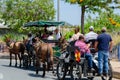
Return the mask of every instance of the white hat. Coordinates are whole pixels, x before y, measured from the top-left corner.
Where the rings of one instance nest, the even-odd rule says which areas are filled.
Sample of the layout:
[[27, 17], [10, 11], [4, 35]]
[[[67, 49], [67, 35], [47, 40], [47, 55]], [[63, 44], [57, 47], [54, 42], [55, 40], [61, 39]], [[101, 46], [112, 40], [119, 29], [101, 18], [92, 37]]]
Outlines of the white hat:
[[94, 28], [95, 27], [91, 26], [88, 28], [94, 30]]

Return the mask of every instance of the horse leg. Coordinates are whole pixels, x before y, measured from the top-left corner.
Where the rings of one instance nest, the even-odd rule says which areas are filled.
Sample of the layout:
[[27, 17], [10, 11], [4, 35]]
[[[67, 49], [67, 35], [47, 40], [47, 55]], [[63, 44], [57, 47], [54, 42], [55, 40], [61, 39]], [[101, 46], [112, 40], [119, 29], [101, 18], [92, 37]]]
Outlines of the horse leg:
[[43, 63], [43, 73], [42, 77], [45, 77], [46, 65], [47, 64]]
[[21, 67], [21, 58], [19, 53], [18, 56], [20, 63], [19, 67]]
[[52, 68], [52, 72], [55, 77], [56, 75], [56, 73], [54, 71], [54, 66], [53, 61], [51, 62]]
[[10, 61], [9, 66], [11, 66], [12, 62], [12, 53], [10, 53]]
[[[54, 66], [53, 55], [51, 55], [50, 58], [50, 67], [52, 68], [52, 72], [55, 77], [56, 73], [54, 71]], [[51, 51], [51, 53], [52, 53], [52, 52]]]
[[29, 64], [27, 65], [31, 66], [31, 58], [30, 51], [28, 52], [28, 56]]
[[17, 54], [15, 54], [15, 67], [17, 67]]
[[29, 66], [31, 66], [33, 54], [33, 50], [32, 46], [30, 46], [29, 55], [29, 62], [30, 60]]
[[40, 63], [38, 57], [36, 60], [36, 74], [38, 74]]
[[29, 56], [29, 66], [31, 66], [31, 56]]
[[33, 62], [33, 66], [35, 66], [35, 53], [32, 58]]

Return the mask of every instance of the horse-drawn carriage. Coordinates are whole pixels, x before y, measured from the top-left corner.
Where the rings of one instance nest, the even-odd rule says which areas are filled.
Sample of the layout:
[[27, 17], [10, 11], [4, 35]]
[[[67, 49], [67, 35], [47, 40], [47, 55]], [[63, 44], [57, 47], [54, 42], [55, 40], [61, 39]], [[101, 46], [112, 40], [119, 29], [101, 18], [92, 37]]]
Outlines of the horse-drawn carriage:
[[[58, 49], [59, 49], [56, 45], [53, 47], [49, 44], [54, 43], [56, 44], [60, 41], [56, 40], [52, 40], [42, 39], [38, 41], [35, 41], [33, 46], [30, 47], [32, 47], [31, 50], [30, 50], [27, 52], [33, 55], [31, 56], [30, 57], [28, 53], [28, 57], [26, 54], [23, 60], [24, 62], [24, 66], [26, 67], [30, 67], [27, 65], [32, 63], [30, 62], [33, 61], [33, 66], [35, 66], [36, 72], [36, 74], [38, 74], [39, 68], [41, 64], [42, 61], [43, 72], [43, 76], [42, 74], [43, 78], [45, 76], [45, 72], [47, 69], [48, 71], [51, 66], [54, 73], [53, 64], [54, 66], [53, 62], [54, 60], [52, 59], [56, 59], [57, 61], [57, 55], [58, 57], [60, 53], [59, 53]], [[29, 22], [24, 25], [24, 27], [41, 27], [45, 28], [43, 27], [47, 27], [56, 26], [54, 27], [58, 26], [62, 26], [66, 23], [62, 22], [58, 22], [46, 21], [36, 21], [32, 22]]]
[[[90, 75], [89, 77], [89, 73], [87, 71], [88, 68], [87, 61], [85, 58], [81, 58], [81, 60], [79, 61], [76, 60], [75, 53], [76, 48], [73, 46], [68, 46], [66, 50], [63, 52], [61, 52], [59, 47], [57, 45], [53, 47], [48, 44], [51, 43], [59, 43], [59, 41], [57, 40], [45, 40], [41, 41], [41, 40], [37, 42], [34, 42], [36, 43], [32, 46], [31, 50], [30, 50], [33, 55], [29, 56], [29, 54], [27, 55], [22, 56], [20, 59], [23, 58], [23, 63], [25, 67], [30, 67], [27, 65], [31, 62], [30, 60], [31, 58], [33, 62], [33, 66], [35, 66], [36, 73], [37, 75], [42, 61], [43, 72], [42, 76], [44, 77], [45, 76], [45, 72], [47, 69], [48, 71], [51, 66], [54, 73], [54, 63], [53, 61], [57, 60], [57, 67], [56, 65], [57, 71], [56, 70], [58, 78], [60, 80], [65, 78], [66, 74], [68, 74], [72, 77], [70, 78], [81, 79], [83, 73], [85, 75], [83, 76], [90, 78], [88, 79], [92, 79], [95, 75], [96, 77], [97, 69], [92, 72], [92, 76]], [[23, 26], [27, 27], [36, 26], [36, 27], [43, 26], [41, 27], [49, 26], [47, 27], [53, 26], [64, 25], [64, 23], [62, 22], [46, 22], [36, 21], [38, 22], [34, 21], [36, 22], [29, 22]], [[109, 63], [110, 68], [109, 66], [109, 78], [110, 76], [109, 80], [113, 79], [112, 78], [112, 69]], [[96, 57], [94, 57], [94, 60], [97, 61]], [[72, 56], [74, 57], [69, 57]], [[13, 45], [15, 45], [14, 43]]]

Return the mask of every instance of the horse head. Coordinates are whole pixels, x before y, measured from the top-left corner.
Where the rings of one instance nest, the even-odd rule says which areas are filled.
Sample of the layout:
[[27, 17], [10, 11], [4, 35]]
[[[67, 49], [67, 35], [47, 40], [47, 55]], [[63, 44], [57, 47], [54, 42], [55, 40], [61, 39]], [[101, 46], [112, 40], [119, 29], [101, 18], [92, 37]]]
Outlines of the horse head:
[[5, 36], [5, 40], [4, 40], [7, 46], [10, 46], [11, 39], [9, 37]]
[[61, 51], [67, 50], [66, 49], [68, 45], [68, 44], [67, 40], [63, 37], [62, 36], [59, 40], [58, 46], [61, 48]]

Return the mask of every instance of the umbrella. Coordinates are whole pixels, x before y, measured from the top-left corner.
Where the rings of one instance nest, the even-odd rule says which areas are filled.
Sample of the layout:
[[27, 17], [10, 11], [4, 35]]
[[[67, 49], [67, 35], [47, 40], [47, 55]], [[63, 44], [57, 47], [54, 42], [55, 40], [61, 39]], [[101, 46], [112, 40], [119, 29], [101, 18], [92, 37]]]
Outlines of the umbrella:
[[34, 22], [29, 22], [25, 24], [24, 23], [24, 27], [33, 27], [31, 26], [40, 27], [44, 27], [57, 26], [62, 26], [66, 23], [65, 22], [61, 22], [49, 21], [32, 21]]

